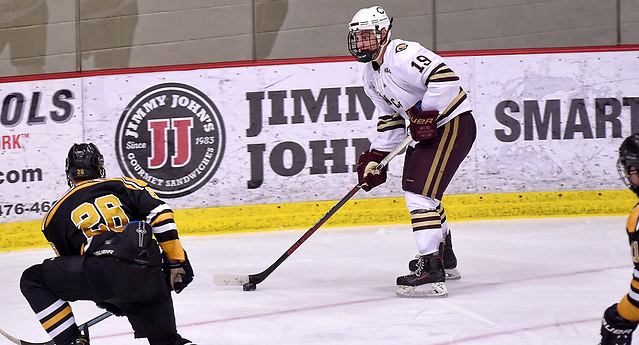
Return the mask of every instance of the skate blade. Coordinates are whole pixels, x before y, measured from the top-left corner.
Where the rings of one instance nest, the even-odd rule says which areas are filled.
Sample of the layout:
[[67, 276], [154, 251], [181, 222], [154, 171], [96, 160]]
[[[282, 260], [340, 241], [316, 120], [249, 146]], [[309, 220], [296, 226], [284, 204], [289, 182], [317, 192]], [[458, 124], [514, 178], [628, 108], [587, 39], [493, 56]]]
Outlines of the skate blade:
[[461, 279], [461, 275], [458, 269], [457, 268], [453, 268], [451, 269], [445, 269], [446, 276], [446, 280], [457, 280]]
[[397, 286], [396, 295], [403, 298], [414, 298], [437, 297], [445, 297], [448, 295], [448, 291], [446, 287], [444, 282], [439, 282], [435, 283], [430, 283], [418, 286], [418, 287], [413, 286], [399, 285]]

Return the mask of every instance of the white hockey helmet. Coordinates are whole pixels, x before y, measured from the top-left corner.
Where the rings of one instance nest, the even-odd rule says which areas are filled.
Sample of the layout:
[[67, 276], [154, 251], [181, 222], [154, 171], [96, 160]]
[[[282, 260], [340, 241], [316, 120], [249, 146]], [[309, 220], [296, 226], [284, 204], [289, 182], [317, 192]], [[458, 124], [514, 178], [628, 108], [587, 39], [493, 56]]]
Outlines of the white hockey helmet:
[[[369, 62], [376, 58], [383, 46], [388, 44], [392, 25], [392, 18], [389, 19], [384, 9], [380, 6], [375, 6], [368, 8], [363, 8], [356, 13], [349, 24], [348, 43], [349, 52], [360, 62]], [[366, 46], [366, 48], [360, 48], [357, 43], [361, 38], [357, 36], [358, 32], [371, 30], [375, 42], [371, 40]], [[382, 37], [382, 29], [386, 29], [386, 34]]]

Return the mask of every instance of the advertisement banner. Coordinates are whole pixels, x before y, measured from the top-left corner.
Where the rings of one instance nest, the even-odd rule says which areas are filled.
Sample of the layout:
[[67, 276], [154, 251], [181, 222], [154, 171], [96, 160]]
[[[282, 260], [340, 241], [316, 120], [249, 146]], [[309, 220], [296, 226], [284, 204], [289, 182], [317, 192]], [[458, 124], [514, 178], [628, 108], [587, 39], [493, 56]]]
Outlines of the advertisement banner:
[[[377, 120], [374, 107], [359, 84], [361, 67], [358, 63], [322, 63], [318, 64], [264, 66], [94, 77], [87, 79], [85, 110], [87, 116], [84, 123], [88, 140], [96, 142], [107, 154], [107, 170], [111, 174], [122, 174], [144, 180], [175, 207], [184, 208], [338, 199], [356, 183], [355, 164], [358, 156], [367, 149]], [[399, 182], [386, 186], [396, 195], [399, 191]], [[400, 174], [402, 165], [393, 162], [393, 173]], [[378, 195], [389, 194], [387, 189]]]
[[475, 57], [475, 74], [474, 101], [479, 129], [474, 155], [476, 162], [477, 193], [625, 189], [616, 170], [617, 151], [624, 137], [639, 131], [639, 77], [633, 72], [639, 65], [639, 51], [623, 52], [601, 52], [558, 54], [542, 54]]
[[[63, 164], [68, 149], [74, 142], [93, 141], [104, 154], [108, 177], [127, 176], [145, 181], [175, 209], [283, 203], [339, 199], [357, 183], [355, 167], [358, 156], [365, 151], [376, 134], [377, 112], [361, 86], [362, 63], [354, 62], [325, 62], [89, 76], [80, 78], [2, 84], [0, 172], [0, 223], [40, 219], [44, 208], [67, 190]], [[447, 63], [460, 77], [474, 109], [478, 129], [476, 142], [451, 184], [447, 194], [459, 194], [624, 189], [616, 171], [617, 149], [623, 137], [639, 130], [639, 84], [635, 75], [639, 51], [446, 57]], [[359, 192], [356, 198], [392, 197], [403, 195], [400, 184], [403, 156], [399, 156], [389, 164], [389, 181], [369, 193]]]
[[52, 204], [67, 188], [64, 168], [67, 149], [75, 142], [83, 140], [82, 83], [80, 79], [56, 80], [0, 84], [0, 97], [2, 101], [2, 108], [0, 112], [0, 223], [28, 220], [41, 219], [50, 208]]

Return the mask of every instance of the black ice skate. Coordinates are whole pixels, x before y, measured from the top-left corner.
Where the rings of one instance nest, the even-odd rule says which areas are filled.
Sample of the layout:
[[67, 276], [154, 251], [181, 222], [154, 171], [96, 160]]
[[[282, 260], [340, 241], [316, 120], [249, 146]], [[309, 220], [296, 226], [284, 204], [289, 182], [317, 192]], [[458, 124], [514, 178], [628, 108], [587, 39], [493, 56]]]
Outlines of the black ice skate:
[[443, 244], [443, 251], [442, 249], [444, 266], [447, 280], [457, 280], [461, 279], [461, 275], [457, 267], [457, 259], [453, 251], [452, 244], [452, 239], [450, 230], [446, 234], [445, 240]]
[[83, 329], [85, 330], [81, 330], [81, 333], [79, 337], [70, 343], [72, 344], [70, 345], [89, 345], [90, 343], [89, 338], [90, 340], [89, 334], [88, 327], [87, 327]]
[[[446, 280], [457, 280], [461, 279], [461, 275], [457, 267], [457, 259], [453, 251], [452, 246], [452, 240], [450, 230], [444, 240], [446, 241], [440, 244], [440, 252], [443, 253], [443, 259], [446, 276]], [[419, 255], [414, 259], [409, 262], [409, 271], [414, 272], [417, 268], [417, 266]]]
[[84, 336], [81, 336], [72, 342], [71, 345], [89, 345], [90, 343], [88, 338]]
[[446, 277], [444, 269], [442, 257], [436, 252], [431, 254], [420, 256], [417, 260], [415, 270], [408, 275], [398, 277], [397, 282], [398, 288], [396, 294], [400, 297], [445, 297], [448, 293], [445, 283]]

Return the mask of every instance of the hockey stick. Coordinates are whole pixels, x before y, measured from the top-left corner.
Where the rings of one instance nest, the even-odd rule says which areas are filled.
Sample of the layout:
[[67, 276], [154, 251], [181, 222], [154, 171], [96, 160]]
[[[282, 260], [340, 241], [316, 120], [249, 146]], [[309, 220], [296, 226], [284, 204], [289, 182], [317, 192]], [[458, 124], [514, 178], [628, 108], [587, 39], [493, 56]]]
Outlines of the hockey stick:
[[[54, 341], [52, 340], [44, 342], [29, 342], [12, 336], [0, 328], [0, 333], [9, 340], [15, 344], [20, 345], [55, 345]], [[113, 315], [111, 312], [104, 312], [104, 313], [93, 318], [78, 327], [80, 332], [84, 332], [89, 327], [94, 325]]]
[[[218, 274], [214, 275], [213, 280], [214, 284], [219, 285], [228, 285], [243, 286], [244, 291], [251, 291], [256, 289], [256, 285], [263, 281], [283, 262], [296, 250], [320, 227], [363, 187], [359, 184], [354, 187], [315, 224], [309, 229], [283, 254], [270, 266], [260, 273], [248, 275], [228, 274]], [[404, 140], [379, 163], [375, 170], [380, 170], [384, 167], [396, 156], [404, 150], [412, 140], [412, 136], [408, 136]]]

